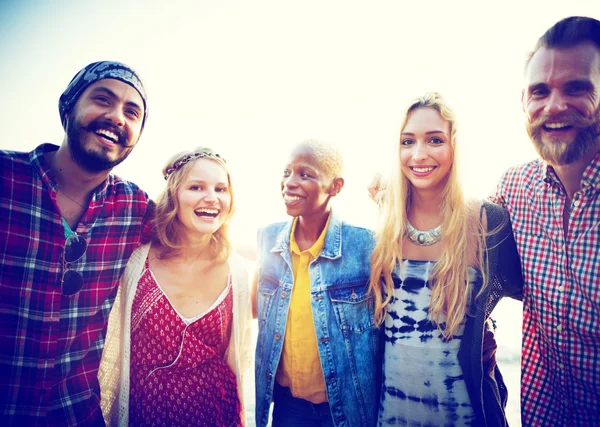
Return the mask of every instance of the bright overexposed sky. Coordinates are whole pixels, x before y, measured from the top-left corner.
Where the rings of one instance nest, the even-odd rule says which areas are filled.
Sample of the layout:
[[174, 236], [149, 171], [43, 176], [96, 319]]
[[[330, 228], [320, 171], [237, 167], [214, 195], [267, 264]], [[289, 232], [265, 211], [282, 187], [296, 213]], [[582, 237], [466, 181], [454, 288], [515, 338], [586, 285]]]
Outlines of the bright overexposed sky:
[[524, 130], [520, 96], [524, 56], [543, 32], [557, 20], [570, 15], [600, 16], [598, 1], [424, 1], [224, 1], [34, 1], [0, 0], [0, 110], [1, 148], [28, 151], [43, 142], [61, 143], [63, 136], [57, 106], [59, 96], [75, 73], [88, 63], [99, 60], [117, 60], [129, 64], [141, 74], [149, 94], [149, 119], [141, 140], [128, 160], [114, 171], [121, 176], [135, 182], [155, 197], [164, 185], [160, 171], [166, 159], [178, 151], [201, 145], [212, 147], [226, 157], [235, 181], [238, 207], [234, 228], [239, 244], [253, 244], [257, 227], [286, 217], [279, 191], [279, 179], [289, 145], [308, 138], [324, 139], [339, 146], [346, 158], [346, 186], [335, 203], [346, 218], [365, 226], [375, 226], [374, 206], [367, 197], [366, 187], [375, 171], [387, 168], [393, 144], [397, 142], [402, 111], [410, 99], [429, 90], [438, 90], [445, 96], [458, 114], [464, 183], [469, 196], [486, 196], [507, 167], [536, 157]]
[[[386, 169], [398, 138], [402, 112], [409, 100], [430, 90], [441, 91], [457, 113], [464, 185], [468, 196], [484, 197], [492, 191], [503, 170], [536, 157], [524, 129], [524, 120], [520, 102], [524, 58], [539, 36], [559, 19], [576, 14], [600, 18], [599, 0], [508, 0], [495, 2], [480, 0], [371, 0], [233, 1], [221, 0], [171, 1], [0, 0], [0, 148], [29, 151], [43, 142], [61, 143], [64, 135], [58, 113], [58, 98], [73, 76], [86, 64], [100, 60], [118, 60], [138, 70], [148, 91], [149, 118], [141, 140], [127, 160], [114, 172], [138, 184], [154, 197], [163, 189], [162, 166], [174, 153], [201, 145], [213, 148], [227, 159], [234, 181], [239, 209], [233, 223], [234, 239], [239, 246], [253, 246], [258, 226], [286, 218], [279, 190], [281, 171], [290, 145], [311, 137], [329, 141], [340, 147], [346, 159], [346, 186], [334, 202], [345, 218], [364, 226], [375, 227], [375, 207], [368, 197], [366, 187], [375, 172]], [[518, 424], [518, 372], [520, 304], [506, 306], [507, 315], [500, 315], [498, 342], [513, 351], [499, 351], [510, 391], [511, 425]]]

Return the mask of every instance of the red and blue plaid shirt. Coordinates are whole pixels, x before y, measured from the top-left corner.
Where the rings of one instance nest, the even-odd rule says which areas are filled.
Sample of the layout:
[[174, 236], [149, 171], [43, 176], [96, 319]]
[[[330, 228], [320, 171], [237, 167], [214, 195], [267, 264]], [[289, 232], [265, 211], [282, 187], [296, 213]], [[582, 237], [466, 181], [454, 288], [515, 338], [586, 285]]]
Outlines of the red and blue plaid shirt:
[[99, 406], [100, 394], [97, 374], [105, 336], [108, 316], [116, 294], [118, 282], [130, 255], [140, 242], [142, 231], [147, 232], [146, 222], [152, 210], [147, 194], [133, 184], [112, 175], [95, 191], [88, 208], [75, 231], [87, 240], [88, 246], [85, 256], [71, 266], [85, 278], [82, 291], [71, 297], [63, 296], [61, 290], [62, 258], [65, 242], [62, 218], [56, 203], [57, 183], [44, 156], [45, 152], [56, 150], [56, 146], [43, 144], [30, 153], [0, 151], [0, 266], [0, 424], [25, 426], [42, 425], [80, 425], [103, 424]]
[[567, 199], [565, 190], [552, 167], [539, 160], [509, 170], [503, 177], [492, 199], [508, 209], [521, 259], [525, 283], [523, 304], [523, 340], [521, 394], [523, 426], [580, 426], [600, 424], [600, 154], [598, 154], [584, 171], [580, 190], [573, 196], [567, 236], [563, 227], [563, 210]]

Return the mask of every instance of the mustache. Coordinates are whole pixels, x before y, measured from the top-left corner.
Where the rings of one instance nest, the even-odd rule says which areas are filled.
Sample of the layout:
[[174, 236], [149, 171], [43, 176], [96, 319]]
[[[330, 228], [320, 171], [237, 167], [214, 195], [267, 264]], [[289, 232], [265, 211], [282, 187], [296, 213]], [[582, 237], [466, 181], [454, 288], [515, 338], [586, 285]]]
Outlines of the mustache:
[[94, 120], [84, 127], [84, 130], [91, 132], [95, 132], [100, 129], [105, 129], [110, 131], [116, 134], [118, 138], [117, 144], [122, 145], [124, 147], [129, 147], [128, 143], [129, 139], [126, 131], [120, 128], [116, 127], [110, 122], [103, 120]]
[[575, 128], [580, 129], [586, 128], [590, 127], [595, 124], [596, 120], [595, 118], [588, 119], [581, 114], [577, 112], [567, 112], [554, 115], [549, 115], [545, 114], [540, 116], [530, 123], [530, 128], [540, 128], [544, 125], [551, 121], [564, 123]]

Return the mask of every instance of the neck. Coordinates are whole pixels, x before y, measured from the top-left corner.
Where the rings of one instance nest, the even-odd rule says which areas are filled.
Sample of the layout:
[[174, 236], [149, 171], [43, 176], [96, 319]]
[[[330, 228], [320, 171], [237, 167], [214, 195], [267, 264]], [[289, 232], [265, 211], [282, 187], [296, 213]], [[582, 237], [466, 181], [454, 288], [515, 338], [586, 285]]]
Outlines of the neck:
[[324, 213], [319, 216], [304, 217], [302, 216], [298, 217], [298, 221], [296, 225], [295, 235], [297, 242], [304, 242], [309, 245], [308, 247], [312, 246], [317, 241], [326, 225], [331, 211], [329, 207]]
[[177, 257], [180, 261], [193, 263], [194, 262], [204, 260], [213, 260], [214, 256], [210, 245], [212, 237], [212, 234], [194, 235], [188, 233], [183, 240], [183, 248], [181, 252]]
[[73, 159], [68, 144], [66, 134], [63, 143], [56, 152], [46, 154], [46, 158], [55, 177], [59, 188], [71, 195], [80, 196], [89, 196], [93, 190], [106, 180], [111, 171], [105, 171], [97, 173], [92, 173], [82, 168]]
[[595, 149], [589, 151], [580, 159], [568, 165], [552, 165], [557, 175], [564, 187], [569, 199], [572, 199], [575, 193], [580, 189], [583, 173], [586, 168], [600, 151], [600, 139], [598, 139]]
[[420, 190], [413, 187], [411, 193], [407, 212], [409, 220], [414, 227], [424, 230], [437, 227], [442, 221], [443, 217], [441, 208], [442, 202], [442, 190]]

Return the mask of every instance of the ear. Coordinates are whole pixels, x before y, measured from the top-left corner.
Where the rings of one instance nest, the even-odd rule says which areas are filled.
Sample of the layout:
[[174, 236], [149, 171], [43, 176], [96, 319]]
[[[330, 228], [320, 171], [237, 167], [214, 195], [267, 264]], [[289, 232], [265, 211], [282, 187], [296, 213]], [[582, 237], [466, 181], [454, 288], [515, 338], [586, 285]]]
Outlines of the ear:
[[525, 100], [526, 90], [523, 88], [521, 92], [521, 103], [523, 111], [524, 112], [526, 112], [525, 105]]
[[330, 196], [336, 196], [342, 189], [344, 185], [344, 179], [340, 177], [335, 177], [337, 178], [333, 178], [329, 191]]

